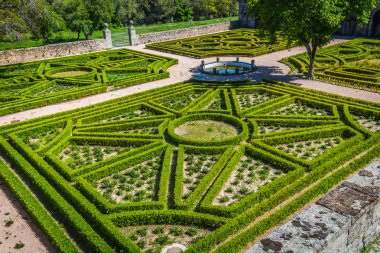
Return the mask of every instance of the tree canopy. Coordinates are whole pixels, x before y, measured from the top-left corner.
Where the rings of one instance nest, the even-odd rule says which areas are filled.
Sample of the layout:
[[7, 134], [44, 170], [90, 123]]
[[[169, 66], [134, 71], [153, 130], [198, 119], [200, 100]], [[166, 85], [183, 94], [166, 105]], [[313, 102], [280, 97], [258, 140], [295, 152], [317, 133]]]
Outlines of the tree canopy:
[[268, 31], [273, 35], [280, 30], [289, 41], [306, 47], [310, 61], [308, 78], [312, 80], [314, 73], [314, 62], [317, 51], [317, 49], [329, 43], [332, 39], [331, 35], [337, 32], [346, 18], [354, 16], [359, 23], [363, 24], [368, 21], [371, 12], [379, 1], [377, 0], [284, 0], [249, 0], [250, 12], [258, 18], [260, 26], [263, 30]]
[[48, 41], [53, 33], [67, 29], [77, 33], [79, 37], [82, 32], [88, 40], [90, 39], [94, 31], [102, 28], [104, 23], [108, 23], [113, 27], [124, 26], [132, 19], [138, 24], [147, 24], [180, 21], [200, 20], [207, 19], [214, 17], [223, 17], [237, 15], [237, 0], [222, 0], [218, 1], [210, 0], [120, 0], [0, 0], [0, 41], [21, 41], [31, 36], [35, 39], [43, 38]]
[[65, 25], [62, 17], [55, 12], [53, 6], [44, 0], [35, 0], [31, 1], [23, 0], [0, 0], [0, 39], [4, 41], [19, 41], [25, 38], [25, 33], [30, 33], [33, 38], [43, 38], [48, 40], [52, 33], [64, 29]]

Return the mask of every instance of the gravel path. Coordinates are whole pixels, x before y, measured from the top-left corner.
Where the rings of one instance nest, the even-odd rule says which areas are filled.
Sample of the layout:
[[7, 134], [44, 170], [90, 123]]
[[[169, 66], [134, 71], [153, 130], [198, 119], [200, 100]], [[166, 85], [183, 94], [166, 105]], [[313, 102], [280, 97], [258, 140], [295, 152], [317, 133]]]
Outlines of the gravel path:
[[[0, 181], [0, 252], [6, 253], [11, 253], [15, 252], [22, 253], [34, 252], [43, 253], [48, 252], [55, 253], [56, 251], [54, 247], [49, 242], [49, 240], [45, 234], [32, 222], [31, 217], [27, 214], [22, 206], [16, 199], [4, 183]], [[16, 249], [16, 244], [23, 245], [21, 249]]]
[[[125, 88], [75, 100], [25, 111], [0, 117], [0, 126], [12, 123], [26, 120], [87, 106], [137, 93], [143, 91], [166, 86], [179, 82], [185, 81], [199, 74], [197, 68], [200, 64], [202, 60], [146, 49], [144, 44], [136, 47], [127, 47], [135, 50], [176, 58], [179, 60], [179, 64], [169, 68], [170, 78]], [[297, 47], [284, 50], [261, 56], [255, 58], [258, 69], [255, 73], [233, 77], [226, 80], [235, 80], [250, 79], [258, 82], [264, 79], [272, 79], [279, 80], [296, 84], [312, 89], [326, 91], [332, 93], [375, 102], [380, 102], [380, 94], [320, 82], [312, 81], [291, 77], [287, 75], [291, 69], [287, 66], [279, 62], [282, 59], [294, 55], [305, 52], [304, 47]], [[329, 43], [332, 45], [345, 42], [352, 38], [338, 38]], [[250, 62], [252, 58], [244, 57], [240, 57], [240, 61]], [[206, 63], [215, 61], [215, 57], [204, 59]], [[222, 57], [221, 60], [232, 60], [236, 57]], [[221, 80], [221, 77], [213, 79], [209, 78], [203, 78], [206, 80]]]

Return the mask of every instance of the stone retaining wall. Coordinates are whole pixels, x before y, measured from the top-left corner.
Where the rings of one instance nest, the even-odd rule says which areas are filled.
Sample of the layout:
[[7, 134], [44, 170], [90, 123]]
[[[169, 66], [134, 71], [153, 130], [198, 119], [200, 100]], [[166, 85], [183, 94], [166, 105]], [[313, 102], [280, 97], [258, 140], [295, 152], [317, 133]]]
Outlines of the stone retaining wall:
[[380, 157], [377, 160], [351, 178], [323, 197], [315, 204], [303, 211], [294, 218], [258, 242], [245, 253], [335, 253], [358, 253], [365, 245], [374, 240], [380, 232]]
[[0, 51], [0, 65], [14, 64], [32, 61], [61, 57], [93, 52], [99, 51], [107, 49], [112, 48], [112, 41], [105, 39], [99, 39], [93, 40], [80, 41], [65, 43], [54, 44], [38, 47], [27, 48], [23, 49], [9, 50]]
[[226, 31], [232, 29], [238, 28], [239, 24], [238, 21], [233, 21], [231, 22], [227, 22], [209, 25], [193, 27], [189, 28], [174, 30], [161, 32], [142, 34], [138, 36], [138, 44], [144, 44], [153, 43], [163, 41], [185, 38], [202, 35], [213, 33]]

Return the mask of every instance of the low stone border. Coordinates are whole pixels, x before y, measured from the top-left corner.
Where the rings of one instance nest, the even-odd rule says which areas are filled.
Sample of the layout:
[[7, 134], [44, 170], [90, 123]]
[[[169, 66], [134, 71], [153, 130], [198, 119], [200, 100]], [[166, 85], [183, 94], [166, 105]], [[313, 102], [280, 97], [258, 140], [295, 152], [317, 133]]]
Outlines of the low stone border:
[[245, 252], [247, 253], [276, 252], [291, 253], [352, 253], [359, 252], [365, 245], [374, 240], [380, 232], [380, 158], [379, 158], [364, 169], [323, 197], [314, 204], [277, 229], [277, 230], [266, 236], [252, 247]]

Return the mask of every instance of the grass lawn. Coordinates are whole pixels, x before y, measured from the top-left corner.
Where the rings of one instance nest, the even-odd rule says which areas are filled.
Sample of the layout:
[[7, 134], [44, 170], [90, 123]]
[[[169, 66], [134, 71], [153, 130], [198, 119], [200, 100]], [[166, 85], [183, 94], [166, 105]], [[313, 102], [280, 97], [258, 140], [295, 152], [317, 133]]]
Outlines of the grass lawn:
[[237, 129], [233, 126], [226, 123], [210, 120], [200, 120], [188, 122], [180, 126], [175, 129], [175, 133], [186, 138], [191, 139], [204, 141], [217, 140], [223, 139], [237, 135], [238, 133]]
[[[179, 29], [197, 26], [207, 25], [237, 20], [237, 17], [219, 18], [210, 20], [200, 21], [170, 23], [147, 25], [138, 25], [135, 27], [138, 34], [142, 34], [156, 32]], [[41, 40], [31, 40], [23, 42], [11, 43], [0, 42], [0, 51], [9, 49], [26, 48], [40, 46], [44, 45], [44, 40], [40, 39]], [[125, 45], [129, 42], [127, 28], [122, 27], [120, 28], [109, 28], [112, 32], [113, 45]], [[56, 33], [52, 39], [53, 43], [57, 43], [68, 42], [77, 40], [77, 33], [69, 31], [63, 31], [65, 32]], [[95, 31], [93, 35], [93, 39], [98, 39], [103, 37], [102, 31]], [[83, 34], [80, 35], [80, 40], [84, 40], [85, 38]]]

